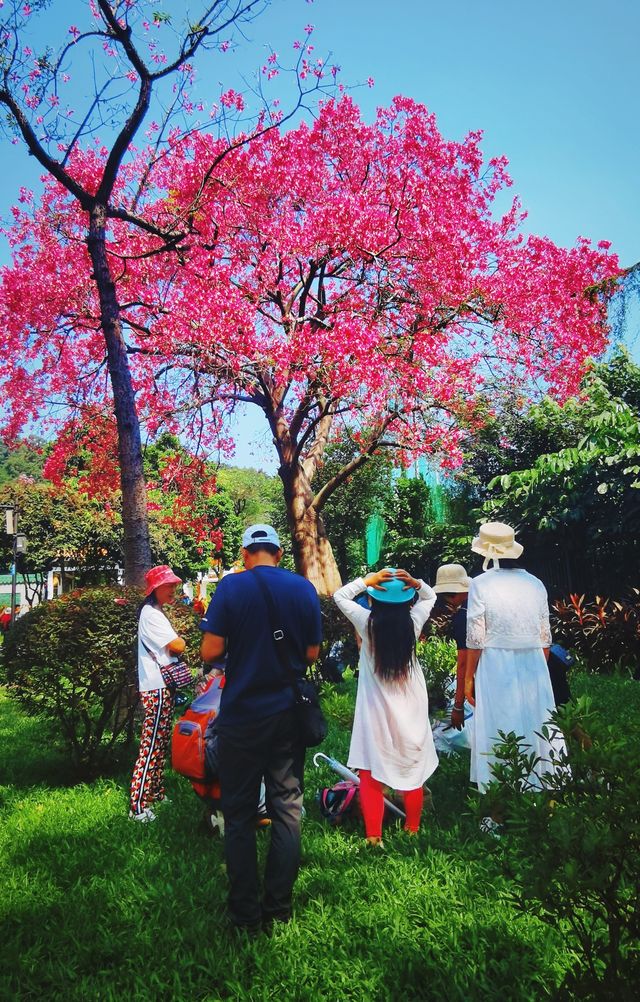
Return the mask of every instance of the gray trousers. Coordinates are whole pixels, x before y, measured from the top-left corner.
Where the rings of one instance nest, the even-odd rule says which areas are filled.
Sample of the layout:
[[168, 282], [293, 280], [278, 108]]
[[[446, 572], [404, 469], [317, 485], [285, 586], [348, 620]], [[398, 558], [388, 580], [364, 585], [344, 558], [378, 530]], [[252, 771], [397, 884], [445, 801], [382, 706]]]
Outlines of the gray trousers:
[[[291, 912], [292, 892], [300, 862], [300, 828], [302, 805], [304, 750], [299, 743], [293, 710], [288, 710], [243, 726], [219, 725], [219, 774], [221, 789], [221, 803], [225, 824], [225, 852], [229, 889], [228, 905], [231, 921], [240, 926], [257, 926], [263, 918], [288, 918]], [[266, 789], [266, 807], [272, 822], [270, 830], [271, 841], [264, 874], [264, 894], [260, 894], [256, 840], [256, 806], [263, 776]]]

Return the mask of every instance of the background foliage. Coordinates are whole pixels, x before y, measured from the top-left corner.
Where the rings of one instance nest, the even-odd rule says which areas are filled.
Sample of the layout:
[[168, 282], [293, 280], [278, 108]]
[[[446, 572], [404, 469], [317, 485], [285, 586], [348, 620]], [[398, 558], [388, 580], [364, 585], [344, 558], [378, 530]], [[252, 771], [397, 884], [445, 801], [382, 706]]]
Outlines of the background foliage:
[[621, 666], [634, 672], [636, 678], [640, 677], [640, 605], [638, 589], [632, 588], [629, 595], [619, 600], [598, 596], [590, 601], [583, 595], [572, 594], [565, 600], [557, 600], [552, 609], [552, 626], [554, 639], [565, 646], [578, 652], [594, 671], [609, 672]]
[[[640, 541], [640, 368], [624, 350], [618, 350], [609, 361], [598, 363], [584, 379], [582, 395], [560, 409], [548, 400], [516, 422], [516, 450], [507, 450], [502, 472], [486, 482], [488, 489], [480, 510], [484, 519], [495, 518], [515, 524], [526, 550], [524, 561], [557, 594], [572, 592], [621, 596], [624, 588], [637, 583], [636, 551]], [[523, 435], [534, 448], [521, 449]]]
[[[138, 700], [137, 667], [137, 619], [142, 597], [138, 590], [104, 586], [73, 591], [62, 597], [42, 604], [18, 620], [4, 638], [2, 674], [16, 699], [29, 711], [54, 722], [57, 733], [64, 739], [73, 765], [80, 775], [92, 776], [112, 766], [118, 740], [132, 737], [133, 716]], [[200, 636], [195, 615], [186, 607], [177, 605], [168, 612], [176, 629], [187, 641], [187, 652], [197, 667]]]
[[[18, 504], [20, 515], [19, 529], [27, 536], [28, 552], [19, 558], [19, 568], [37, 586], [53, 567], [73, 572], [74, 585], [82, 586], [113, 580], [118, 565], [122, 566], [122, 527], [119, 491], [105, 487], [101, 493], [87, 493], [86, 473], [93, 460], [88, 448], [81, 448], [65, 463], [64, 474], [52, 482], [43, 474], [43, 465], [53, 444], [24, 442], [12, 450], [0, 443], [0, 504]], [[238, 557], [243, 527], [255, 521], [271, 521], [279, 525], [285, 542], [288, 534], [280, 481], [255, 470], [205, 464], [199, 481], [197, 473], [190, 474], [190, 484], [165, 474], [168, 461], [177, 458], [188, 464], [191, 455], [173, 435], [165, 434], [145, 449], [145, 471], [150, 487], [148, 493], [152, 559], [157, 563], [168, 563], [186, 580], [214, 565], [223, 570], [231, 567]], [[12, 561], [12, 538], [0, 531], [0, 568], [8, 569]], [[215, 480], [215, 492], [205, 488], [204, 477]]]

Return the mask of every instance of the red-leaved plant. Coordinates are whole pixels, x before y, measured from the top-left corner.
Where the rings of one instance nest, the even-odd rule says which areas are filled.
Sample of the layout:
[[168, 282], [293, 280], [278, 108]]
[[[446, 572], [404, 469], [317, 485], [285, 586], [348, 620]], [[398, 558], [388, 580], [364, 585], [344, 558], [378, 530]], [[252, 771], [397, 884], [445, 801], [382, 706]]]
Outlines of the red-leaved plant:
[[553, 606], [553, 633], [556, 640], [577, 651], [597, 670], [608, 671], [618, 664], [633, 668], [636, 674], [640, 660], [640, 589], [632, 588], [629, 597], [620, 600], [597, 595], [591, 600], [584, 595], [570, 594], [567, 600], [559, 599]]

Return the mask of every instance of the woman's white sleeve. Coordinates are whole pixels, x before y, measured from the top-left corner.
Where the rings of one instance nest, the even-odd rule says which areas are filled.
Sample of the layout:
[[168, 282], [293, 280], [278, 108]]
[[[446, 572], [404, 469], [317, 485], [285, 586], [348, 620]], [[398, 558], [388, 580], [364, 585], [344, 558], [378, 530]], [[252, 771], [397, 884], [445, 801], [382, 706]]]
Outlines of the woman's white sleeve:
[[333, 598], [336, 604], [345, 617], [354, 625], [360, 635], [364, 635], [364, 630], [370, 614], [369, 610], [360, 605], [353, 600], [356, 596], [366, 591], [366, 586], [362, 578], [359, 578], [343, 586], [334, 593]]
[[419, 637], [423, 627], [429, 616], [437, 599], [437, 595], [430, 586], [422, 582], [418, 592], [418, 601], [411, 607], [411, 617], [415, 626], [416, 637]]
[[164, 613], [159, 609], [147, 606], [142, 611], [139, 621], [139, 637], [157, 652], [161, 650], [179, 636]]
[[472, 579], [469, 589], [467, 607], [467, 649], [484, 649], [486, 638], [486, 631], [485, 608]]
[[541, 598], [540, 621], [540, 635], [541, 645], [544, 649], [550, 647], [552, 643], [552, 636], [551, 632], [549, 612], [546, 590]]

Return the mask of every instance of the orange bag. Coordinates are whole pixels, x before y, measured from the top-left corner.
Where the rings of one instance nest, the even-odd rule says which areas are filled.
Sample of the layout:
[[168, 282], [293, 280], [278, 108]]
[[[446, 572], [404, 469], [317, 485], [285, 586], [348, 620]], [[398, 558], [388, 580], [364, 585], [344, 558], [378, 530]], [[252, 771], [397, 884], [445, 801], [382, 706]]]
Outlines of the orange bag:
[[208, 724], [217, 714], [219, 710], [221, 691], [224, 686], [224, 676], [216, 676], [211, 681], [203, 693], [197, 697], [179, 720], [174, 724], [171, 746], [171, 761], [174, 770], [192, 780], [201, 781], [207, 779], [205, 768], [205, 735]]

